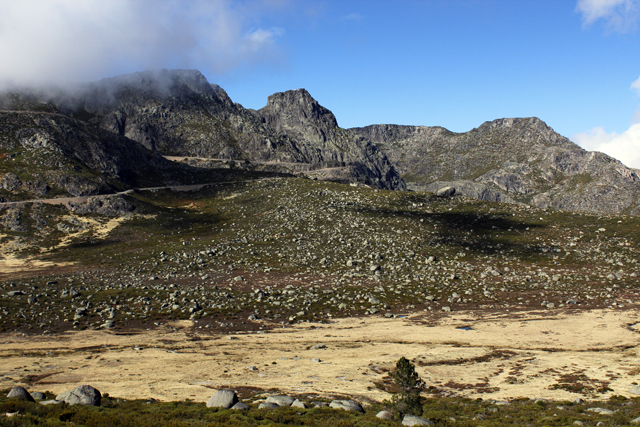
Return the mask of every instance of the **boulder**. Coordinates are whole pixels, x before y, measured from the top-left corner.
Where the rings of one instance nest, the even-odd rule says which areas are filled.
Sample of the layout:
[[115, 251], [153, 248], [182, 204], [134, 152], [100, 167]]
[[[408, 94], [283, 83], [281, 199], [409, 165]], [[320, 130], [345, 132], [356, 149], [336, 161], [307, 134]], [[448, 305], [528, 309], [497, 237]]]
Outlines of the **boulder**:
[[30, 395], [36, 400], [45, 400], [46, 398], [45, 394], [41, 392], [31, 392]]
[[250, 408], [248, 405], [242, 402], [239, 402], [237, 403], [230, 408], [233, 410], [239, 410], [243, 411], [251, 409]]
[[363, 413], [365, 412], [361, 405], [357, 402], [352, 400], [333, 400], [329, 406], [335, 409], [343, 409], [349, 411], [353, 411]]
[[271, 410], [279, 408], [279, 405], [275, 404], [277, 403], [269, 402], [263, 402], [261, 403], [260, 403], [258, 408], [260, 409], [264, 409]]
[[630, 388], [629, 393], [634, 394], [640, 394], [640, 385], [634, 385]]
[[31, 402], [35, 402], [35, 400], [28, 391], [24, 388], [20, 386], [16, 386], [11, 389], [11, 391], [7, 394], [7, 398], [18, 398], [22, 400], [26, 400]]
[[449, 186], [438, 189], [435, 193], [437, 197], [448, 197], [453, 196], [456, 192], [456, 191], [455, 187], [454, 187]]
[[298, 399], [297, 399], [291, 404], [291, 408], [292, 407], [303, 409], [306, 409], [306, 404]]
[[275, 396], [271, 396], [267, 397], [266, 402], [269, 403], [274, 403], [281, 407], [291, 406], [292, 404], [295, 400], [293, 397], [282, 395], [279, 395]]
[[239, 401], [237, 396], [235, 392], [231, 390], [219, 390], [213, 394], [207, 403], [206, 407], [217, 407], [221, 408], [228, 409], [234, 406]]
[[434, 422], [430, 420], [420, 417], [412, 415], [405, 415], [403, 419], [402, 424], [406, 426], [427, 425], [434, 425]]
[[70, 405], [80, 404], [81, 405], [100, 406], [101, 402], [101, 393], [93, 387], [89, 385], [82, 385], [60, 394], [56, 396], [55, 400], [66, 402]]
[[387, 420], [393, 420], [393, 414], [389, 411], [383, 410], [376, 414], [376, 418]]

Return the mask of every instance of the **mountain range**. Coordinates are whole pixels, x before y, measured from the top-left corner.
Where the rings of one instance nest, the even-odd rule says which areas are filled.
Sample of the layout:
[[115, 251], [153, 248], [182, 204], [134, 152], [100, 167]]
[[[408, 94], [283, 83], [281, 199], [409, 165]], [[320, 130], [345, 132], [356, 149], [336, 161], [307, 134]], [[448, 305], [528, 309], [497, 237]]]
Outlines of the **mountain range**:
[[[389, 190], [435, 191], [450, 186], [458, 194], [490, 201], [517, 203], [581, 212], [640, 214], [640, 171], [628, 168], [618, 161], [602, 153], [586, 151], [554, 131], [538, 118], [510, 118], [494, 120], [465, 133], [454, 133], [440, 127], [379, 125], [348, 129], [341, 128], [332, 112], [322, 106], [303, 88], [270, 95], [264, 108], [253, 110], [233, 102], [224, 90], [195, 70], [157, 70], [126, 75], [70, 86], [44, 89], [18, 88], [0, 94], [0, 194], [6, 200], [67, 194], [76, 195], [96, 194], [150, 183], [182, 183], [197, 180], [189, 174], [214, 166], [220, 166], [301, 174], [313, 177]], [[190, 169], [171, 160], [179, 160], [192, 165]]]

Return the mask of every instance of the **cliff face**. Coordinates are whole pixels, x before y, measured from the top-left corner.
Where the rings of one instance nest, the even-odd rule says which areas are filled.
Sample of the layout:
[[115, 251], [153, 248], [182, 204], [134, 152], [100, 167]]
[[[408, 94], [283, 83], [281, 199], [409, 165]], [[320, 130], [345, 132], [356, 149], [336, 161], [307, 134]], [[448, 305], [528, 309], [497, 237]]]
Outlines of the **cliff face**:
[[210, 84], [197, 70], [161, 70], [117, 77], [83, 85], [72, 91], [50, 97], [49, 101], [66, 114], [89, 122], [109, 131], [131, 139], [164, 155], [247, 160], [257, 162], [269, 162], [276, 170], [278, 163], [304, 163], [311, 169], [327, 169], [327, 178], [347, 182], [360, 182], [377, 188], [406, 189], [405, 184], [388, 160], [375, 146], [354, 132], [339, 128], [332, 113], [320, 105], [303, 89], [272, 95], [264, 108], [258, 111], [247, 109], [233, 102], [222, 88]]
[[454, 186], [458, 193], [485, 200], [524, 203], [542, 207], [552, 207], [565, 210], [604, 213], [640, 213], [640, 171], [628, 168], [618, 161], [602, 153], [586, 151], [559, 134], [537, 118], [493, 120], [465, 133], [454, 133], [440, 127], [376, 125], [352, 130], [378, 145], [388, 156], [412, 189], [433, 191], [446, 186]]

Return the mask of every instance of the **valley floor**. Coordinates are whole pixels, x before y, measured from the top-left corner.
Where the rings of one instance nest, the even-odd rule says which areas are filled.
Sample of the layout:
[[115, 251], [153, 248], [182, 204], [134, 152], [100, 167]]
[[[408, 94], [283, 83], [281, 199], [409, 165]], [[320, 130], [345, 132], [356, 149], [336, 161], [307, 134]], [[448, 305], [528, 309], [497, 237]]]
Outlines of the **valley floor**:
[[349, 396], [363, 402], [390, 399], [388, 372], [402, 355], [413, 360], [431, 395], [504, 400], [521, 397], [563, 400], [606, 398], [614, 395], [635, 396], [629, 392], [640, 369], [636, 324], [640, 319], [637, 310], [606, 310], [524, 312], [487, 315], [461, 311], [445, 315], [415, 314], [405, 317], [386, 318], [377, 316], [341, 319], [327, 323], [300, 323], [258, 332], [229, 334], [201, 332], [197, 321], [186, 320], [171, 322], [149, 331], [127, 331], [99, 330], [72, 331], [47, 337], [8, 333], [0, 335], [0, 388], [6, 389], [20, 383], [28, 385], [29, 390], [58, 393], [80, 384], [90, 384], [110, 396], [131, 399], [152, 398], [163, 401], [191, 400], [204, 403], [216, 389], [229, 387], [254, 395], [266, 390], [298, 395]]

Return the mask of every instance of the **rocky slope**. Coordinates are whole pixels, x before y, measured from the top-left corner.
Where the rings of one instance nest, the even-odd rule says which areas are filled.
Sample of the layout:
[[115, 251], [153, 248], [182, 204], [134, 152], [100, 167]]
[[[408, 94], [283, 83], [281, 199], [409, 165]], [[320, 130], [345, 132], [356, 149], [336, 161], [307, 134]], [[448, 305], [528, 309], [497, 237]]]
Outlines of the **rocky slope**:
[[59, 90], [53, 93], [37, 94], [38, 99], [49, 102], [66, 114], [99, 126], [104, 129], [133, 140], [164, 155], [209, 158], [238, 159], [269, 164], [273, 168], [286, 163], [306, 164], [308, 170], [317, 169], [329, 169], [328, 178], [344, 182], [360, 182], [377, 188], [405, 189], [405, 184], [384, 154], [368, 141], [354, 132], [339, 128], [336, 119], [330, 111], [321, 106], [303, 89], [272, 95], [264, 108], [258, 111], [246, 109], [232, 101], [223, 89], [216, 85], [209, 84], [204, 76], [196, 70], [158, 70], [116, 77], [82, 85], [72, 90]]
[[441, 127], [378, 125], [352, 129], [381, 148], [400, 172], [411, 189], [433, 191], [446, 186], [455, 187], [457, 193], [484, 200], [525, 203], [539, 207], [551, 207], [565, 210], [601, 213], [640, 213], [640, 171], [629, 168], [603, 153], [586, 151], [557, 133], [538, 118], [493, 120], [465, 133], [455, 133]]
[[160, 156], [129, 139], [58, 113], [30, 111], [0, 111], [0, 198], [11, 200], [48, 197], [59, 195], [82, 196], [115, 191], [129, 185], [133, 186], [156, 181], [159, 176], [172, 167], [171, 163]]

